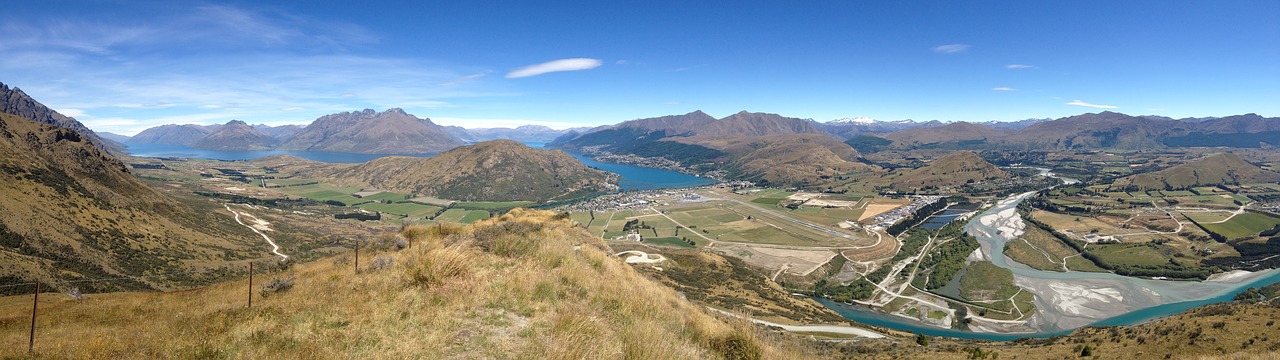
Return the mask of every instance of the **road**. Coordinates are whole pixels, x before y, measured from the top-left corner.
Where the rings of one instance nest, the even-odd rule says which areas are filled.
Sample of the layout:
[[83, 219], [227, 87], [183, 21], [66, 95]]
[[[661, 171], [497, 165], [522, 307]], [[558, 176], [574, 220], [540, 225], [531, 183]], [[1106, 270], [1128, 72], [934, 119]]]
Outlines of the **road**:
[[[228, 204], [223, 203], [227, 210], [234, 214], [236, 222], [243, 226], [247, 227], [265, 239], [273, 248], [270, 253], [279, 256], [283, 259], [287, 259], [289, 256], [279, 252], [280, 246], [275, 243], [265, 234], [252, 226], [248, 225], [241, 221], [241, 213], [231, 209]], [[256, 218], [255, 216], [247, 215], [248, 216]]]

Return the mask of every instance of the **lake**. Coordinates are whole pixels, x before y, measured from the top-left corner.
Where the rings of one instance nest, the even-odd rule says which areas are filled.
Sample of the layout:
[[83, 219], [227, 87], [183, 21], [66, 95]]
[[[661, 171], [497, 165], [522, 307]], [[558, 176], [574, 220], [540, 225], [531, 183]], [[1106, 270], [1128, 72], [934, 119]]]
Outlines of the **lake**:
[[138, 144], [127, 144], [127, 150], [132, 156], [145, 157], [165, 157], [228, 160], [249, 160], [274, 155], [291, 155], [315, 161], [330, 163], [360, 163], [386, 156], [406, 156], [429, 157], [436, 154], [363, 154], [274, 150], [266, 151], [233, 151], [207, 150], [178, 145]]
[[[131, 155], [142, 157], [169, 157], [226, 160], [249, 160], [274, 155], [291, 155], [315, 161], [330, 163], [360, 163], [386, 156], [405, 156], [430, 157], [436, 154], [361, 154], [274, 150], [268, 151], [227, 151], [198, 149], [186, 146], [174, 145], [130, 144], [127, 149]], [[669, 188], [686, 188], [714, 184], [714, 180], [673, 171], [622, 164], [609, 163], [596, 161], [580, 154], [568, 153], [589, 166], [621, 175], [619, 184], [623, 190], [647, 190]], [[525, 144], [537, 148], [545, 147], [545, 142], [529, 142]]]

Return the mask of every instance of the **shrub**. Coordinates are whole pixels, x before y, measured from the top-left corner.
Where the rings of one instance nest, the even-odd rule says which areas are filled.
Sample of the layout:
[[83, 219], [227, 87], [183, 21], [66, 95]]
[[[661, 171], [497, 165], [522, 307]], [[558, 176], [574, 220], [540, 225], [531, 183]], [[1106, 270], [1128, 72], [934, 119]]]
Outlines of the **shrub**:
[[456, 244], [447, 247], [431, 249], [426, 254], [415, 261], [406, 264], [406, 272], [415, 284], [430, 287], [441, 286], [449, 279], [464, 277], [469, 275], [472, 260], [472, 256], [468, 252], [465, 244]]
[[484, 250], [494, 254], [509, 257], [513, 257], [530, 254], [537, 249], [539, 242], [530, 234], [540, 231], [544, 228], [544, 224], [519, 221], [504, 221], [496, 224], [477, 228], [474, 234], [477, 246]]
[[291, 277], [288, 278], [276, 277], [262, 285], [260, 292], [261, 297], [265, 298], [271, 295], [271, 294], [283, 292], [290, 290], [294, 284], [294, 279]]
[[388, 269], [394, 266], [394, 259], [389, 256], [377, 256], [371, 263], [369, 267], [370, 271], [378, 271]]

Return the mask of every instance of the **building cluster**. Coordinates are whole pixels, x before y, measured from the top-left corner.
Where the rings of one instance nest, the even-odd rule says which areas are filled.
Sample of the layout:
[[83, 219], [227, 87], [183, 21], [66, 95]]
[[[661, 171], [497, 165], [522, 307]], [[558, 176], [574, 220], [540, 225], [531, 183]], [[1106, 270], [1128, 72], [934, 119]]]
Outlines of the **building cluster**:
[[930, 195], [922, 195], [920, 196], [912, 196], [913, 202], [907, 205], [902, 206], [876, 216], [872, 218], [872, 222], [875, 224], [873, 228], [877, 229], [885, 229], [902, 220], [910, 216], [923, 207], [937, 202], [942, 199], [942, 196]]
[[688, 188], [684, 189], [665, 189], [638, 191], [630, 191], [621, 193], [605, 195], [581, 201], [562, 207], [561, 210], [571, 212], [594, 211], [604, 212], [635, 209], [648, 207], [654, 205], [664, 205], [672, 202], [691, 201], [700, 201], [703, 197], [695, 192], [696, 188]]

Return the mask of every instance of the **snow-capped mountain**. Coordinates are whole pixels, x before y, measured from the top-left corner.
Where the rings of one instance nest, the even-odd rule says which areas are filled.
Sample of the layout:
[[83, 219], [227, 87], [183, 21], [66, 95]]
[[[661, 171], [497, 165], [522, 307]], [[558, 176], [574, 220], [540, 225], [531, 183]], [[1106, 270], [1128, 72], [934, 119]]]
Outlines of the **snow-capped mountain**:
[[857, 117], [853, 118], [847, 118], [832, 120], [827, 123], [831, 124], [869, 124], [877, 122], [877, 120], [871, 118], [865, 117]]

